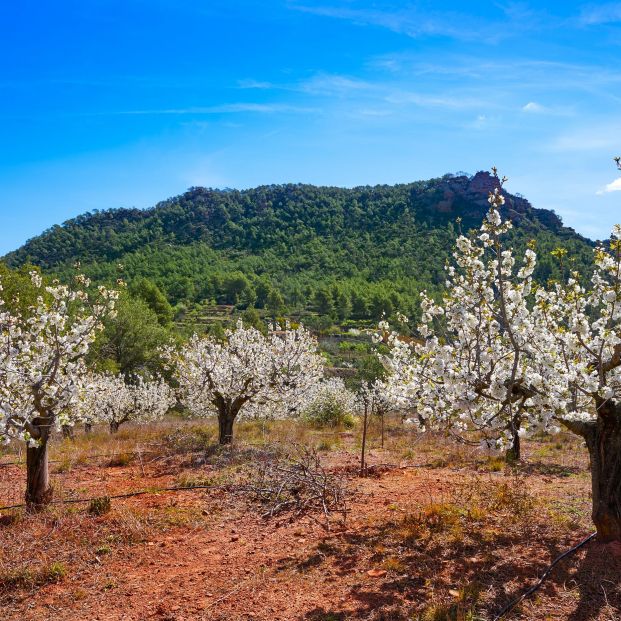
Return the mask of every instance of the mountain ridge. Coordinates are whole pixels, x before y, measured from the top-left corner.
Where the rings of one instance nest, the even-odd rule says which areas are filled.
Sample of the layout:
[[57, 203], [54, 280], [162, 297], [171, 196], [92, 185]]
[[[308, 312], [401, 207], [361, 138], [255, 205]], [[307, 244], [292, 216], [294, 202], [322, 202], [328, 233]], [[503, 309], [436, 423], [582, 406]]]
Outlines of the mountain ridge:
[[[294, 189], [311, 188], [331, 192], [371, 192], [387, 188], [410, 188], [420, 184], [439, 182], [438, 189], [443, 190], [443, 196], [437, 203], [436, 207], [439, 213], [452, 214], [456, 216], [482, 219], [488, 206], [487, 201], [487, 194], [498, 186], [498, 179], [488, 172], [480, 171], [471, 177], [464, 174], [452, 175], [448, 174], [437, 179], [399, 184], [382, 184], [347, 187], [293, 183], [264, 185], [243, 190], [231, 189], [217, 189], [198, 186], [189, 188], [186, 192], [162, 201], [151, 207], [146, 208], [124, 207], [86, 212], [62, 223], [54, 225], [36, 236], [28, 240], [20, 247], [4, 255], [3, 259], [12, 266], [28, 261], [24, 254], [33, 242], [59, 230], [86, 224], [90, 218], [106, 218], [110, 216], [118, 225], [119, 217], [134, 222], [147, 220], [153, 213], [185, 198], [199, 194], [228, 195], [247, 195], [254, 192], [262, 192], [277, 189]], [[526, 199], [520, 195], [504, 192], [510, 200], [503, 215], [508, 216], [518, 224], [525, 215], [533, 215], [543, 224], [555, 232], [563, 230], [593, 244], [593, 242], [570, 227], [563, 225], [561, 218], [551, 210], [536, 208]], [[460, 213], [465, 203], [459, 198], [464, 198], [481, 209]], [[39, 264], [40, 257], [34, 256], [35, 264]], [[51, 267], [55, 262], [46, 266]]]
[[[245, 190], [218, 190], [196, 187], [144, 210], [133, 208], [112, 209], [83, 214], [49, 229], [3, 258], [11, 268], [31, 263], [62, 277], [67, 275], [76, 261], [81, 261], [84, 271], [97, 281], [114, 281], [118, 275], [117, 263], [124, 264], [124, 278], [146, 277], [157, 283], [173, 303], [209, 300], [224, 302], [240, 300], [228, 294], [226, 280], [243, 275], [255, 290], [262, 278], [283, 294], [288, 305], [296, 305], [302, 297], [310, 304], [318, 288], [330, 285], [366, 289], [369, 297], [381, 290], [382, 295], [403, 295], [413, 304], [421, 288], [440, 289], [444, 279], [443, 268], [460, 229], [466, 231], [479, 226], [488, 209], [487, 194], [499, 184], [498, 179], [483, 171], [472, 176], [461, 174], [404, 184], [365, 186], [350, 188], [304, 184], [265, 185]], [[519, 251], [533, 238], [542, 252], [537, 276], [542, 280], [557, 275], [559, 268], [549, 254], [557, 245], [564, 245], [579, 267], [590, 263], [593, 242], [570, 228], [552, 211], [536, 208], [522, 196], [505, 192], [506, 200], [502, 212], [516, 224], [510, 236]], [[246, 303], [254, 305], [251, 294]]]

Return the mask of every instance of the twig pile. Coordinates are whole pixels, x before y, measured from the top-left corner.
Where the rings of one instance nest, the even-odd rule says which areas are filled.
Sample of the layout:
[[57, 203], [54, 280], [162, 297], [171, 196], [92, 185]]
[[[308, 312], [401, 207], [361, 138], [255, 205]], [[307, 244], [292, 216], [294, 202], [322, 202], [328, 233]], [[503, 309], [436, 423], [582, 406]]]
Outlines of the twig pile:
[[295, 517], [320, 511], [326, 521], [322, 524], [329, 529], [331, 514], [340, 514], [344, 523], [347, 511], [346, 500], [348, 492], [346, 483], [344, 479], [327, 471], [322, 465], [316, 451], [301, 447], [296, 455], [287, 458], [267, 460], [255, 466], [252, 480], [236, 489], [249, 493], [267, 508], [262, 517], [271, 517], [290, 510]]

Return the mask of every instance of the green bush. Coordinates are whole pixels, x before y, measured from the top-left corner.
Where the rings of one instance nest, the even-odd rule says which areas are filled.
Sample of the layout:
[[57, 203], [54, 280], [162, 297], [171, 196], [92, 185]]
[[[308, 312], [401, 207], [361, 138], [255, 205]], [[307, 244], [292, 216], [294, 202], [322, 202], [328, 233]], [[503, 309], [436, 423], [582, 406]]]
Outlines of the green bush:
[[338, 394], [328, 393], [314, 401], [306, 410], [303, 417], [311, 426], [319, 428], [330, 427], [334, 428], [337, 427], [352, 428], [355, 424], [355, 419], [344, 400], [339, 398]]

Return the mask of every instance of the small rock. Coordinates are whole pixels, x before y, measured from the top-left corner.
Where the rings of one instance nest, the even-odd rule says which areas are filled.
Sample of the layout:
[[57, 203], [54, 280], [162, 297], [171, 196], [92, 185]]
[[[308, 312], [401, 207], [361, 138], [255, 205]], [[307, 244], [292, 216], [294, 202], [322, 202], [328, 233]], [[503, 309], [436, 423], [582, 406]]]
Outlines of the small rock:
[[381, 577], [387, 574], [387, 571], [382, 569], [372, 569], [367, 571], [367, 575], [371, 577]]

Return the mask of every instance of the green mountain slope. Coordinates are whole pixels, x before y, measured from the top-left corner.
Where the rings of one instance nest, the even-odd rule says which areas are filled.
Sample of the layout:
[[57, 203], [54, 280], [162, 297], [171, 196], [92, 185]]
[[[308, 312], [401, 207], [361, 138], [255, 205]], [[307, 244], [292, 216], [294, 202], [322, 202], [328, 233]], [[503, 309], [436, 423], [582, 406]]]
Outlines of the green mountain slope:
[[[4, 258], [11, 267], [32, 263], [62, 277], [69, 275], [76, 260], [81, 262], [82, 270], [98, 281], [115, 281], [121, 263], [125, 280], [146, 277], [154, 281], [173, 303], [192, 304], [206, 300], [256, 307], [272, 306], [275, 313], [283, 302], [290, 308], [316, 307], [320, 313], [371, 319], [397, 307], [410, 314], [416, 308], [420, 289], [439, 289], [444, 281], [443, 268], [459, 229], [478, 227], [487, 209], [487, 194], [497, 183], [488, 173], [478, 173], [474, 177], [447, 175], [443, 178], [393, 186], [368, 186], [349, 189], [303, 185], [265, 186], [239, 192], [193, 188], [148, 210], [120, 209], [88, 213], [46, 231]], [[592, 243], [565, 226], [553, 212], [533, 208], [525, 198], [508, 195], [504, 211], [516, 225], [512, 235], [518, 248], [534, 238], [541, 261], [536, 276], [542, 280], [557, 275], [563, 267], [549, 254], [556, 247], [563, 245], [579, 270], [590, 264]]]

